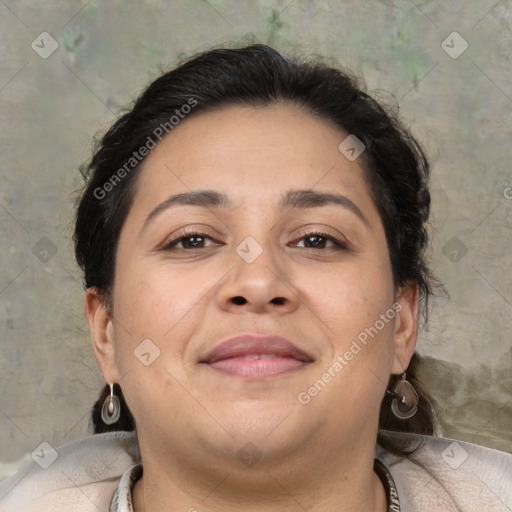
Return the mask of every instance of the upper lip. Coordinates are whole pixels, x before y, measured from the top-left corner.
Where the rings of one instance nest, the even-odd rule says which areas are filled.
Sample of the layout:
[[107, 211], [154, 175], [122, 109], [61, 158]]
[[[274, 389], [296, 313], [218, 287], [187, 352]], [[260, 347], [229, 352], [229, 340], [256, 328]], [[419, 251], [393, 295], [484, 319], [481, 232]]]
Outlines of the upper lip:
[[253, 354], [274, 354], [281, 357], [291, 357], [300, 361], [311, 362], [314, 360], [311, 356], [288, 340], [278, 335], [260, 335], [252, 333], [238, 335], [221, 342], [200, 361], [204, 363], [212, 363], [224, 359], [236, 357], [241, 357]]

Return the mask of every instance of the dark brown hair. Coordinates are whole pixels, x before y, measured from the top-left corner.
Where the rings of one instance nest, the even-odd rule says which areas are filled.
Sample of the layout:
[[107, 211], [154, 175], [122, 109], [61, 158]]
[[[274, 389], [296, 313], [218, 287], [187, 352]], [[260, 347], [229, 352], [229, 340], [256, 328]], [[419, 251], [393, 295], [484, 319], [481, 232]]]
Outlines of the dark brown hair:
[[[183, 111], [184, 105], [194, 105], [187, 115], [192, 116], [199, 112], [234, 104], [262, 106], [283, 102], [295, 105], [357, 137], [366, 147], [360, 158], [385, 231], [395, 289], [411, 282], [417, 283], [420, 294], [420, 307], [426, 321], [429, 297], [436, 282], [425, 261], [425, 251], [428, 241], [426, 226], [430, 209], [430, 196], [428, 188], [429, 163], [420, 145], [395, 115], [385, 109], [365, 91], [363, 82], [346, 71], [328, 66], [318, 60], [312, 61], [285, 57], [265, 44], [233, 49], [214, 49], [198, 55], [153, 81], [143, 92], [131, 108], [120, 117], [97, 144], [90, 163], [81, 169], [87, 182], [78, 204], [74, 237], [76, 260], [84, 272], [85, 288], [94, 287], [101, 293], [108, 307], [113, 311], [112, 294], [117, 246], [120, 232], [133, 200], [140, 163], [127, 167], [139, 149], [155, 139], [158, 128], [165, 125], [172, 129], [170, 119]], [[419, 356], [415, 353], [407, 370], [407, 377], [421, 396], [417, 415], [408, 420], [398, 420], [390, 410], [391, 397], [387, 393], [382, 402], [379, 429], [428, 434], [435, 433], [433, 401], [418, 379]], [[110, 430], [134, 430], [135, 423], [118, 385], [117, 394], [121, 397], [123, 414], [118, 423], [110, 426], [103, 425], [100, 416], [101, 406], [107, 392], [106, 387], [93, 409], [93, 421], [95, 433]], [[391, 451], [404, 455], [413, 451], [378, 434], [380, 444]], [[390, 390], [399, 377], [391, 375], [389, 382]]]

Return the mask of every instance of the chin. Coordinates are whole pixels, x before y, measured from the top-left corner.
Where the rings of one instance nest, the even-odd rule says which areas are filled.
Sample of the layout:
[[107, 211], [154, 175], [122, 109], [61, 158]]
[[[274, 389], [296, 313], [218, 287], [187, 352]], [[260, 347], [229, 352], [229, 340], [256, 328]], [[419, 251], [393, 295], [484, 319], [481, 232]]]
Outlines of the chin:
[[[235, 439], [244, 440], [248, 442], [269, 444], [281, 438], [287, 439], [295, 432], [299, 433], [304, 427], [304, 419], [295, 413], [295, 406], [283, 404], [282, 400], [265, 401], [261, 400], [246, 400], [237, 404], [230, 404], [229, 410], [219, 412], [220, 423]], [[300, 421], [300, 425], [296, 424]]]

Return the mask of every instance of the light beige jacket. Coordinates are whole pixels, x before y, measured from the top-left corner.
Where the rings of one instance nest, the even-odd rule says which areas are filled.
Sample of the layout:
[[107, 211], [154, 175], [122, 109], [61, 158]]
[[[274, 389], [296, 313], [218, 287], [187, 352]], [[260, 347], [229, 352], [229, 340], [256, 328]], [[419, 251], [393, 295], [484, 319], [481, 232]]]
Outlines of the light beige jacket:
[[[130, 468], [140, 463], [140, 455], [135, 434], [122, 431], [91, 436], [54, 449], [45, 445], [13, 475], [0, 482], [0, 512], [108, 512], [112, 498], [123, 475], [129, 473]], [[394, 456], [377, 445], [376, 458], [383, 462], [393, 477], [400, 502], [401, 512], [512, 512], [512, 454], [506, 453], [466, 442], [421, 435], [427, 442], [413, 457], [405, 458]], [[416, 440], [420, 435], [389, 433], [387, 435]], [[120, 512], [131, 512], [130, 506], [115, 508]]]

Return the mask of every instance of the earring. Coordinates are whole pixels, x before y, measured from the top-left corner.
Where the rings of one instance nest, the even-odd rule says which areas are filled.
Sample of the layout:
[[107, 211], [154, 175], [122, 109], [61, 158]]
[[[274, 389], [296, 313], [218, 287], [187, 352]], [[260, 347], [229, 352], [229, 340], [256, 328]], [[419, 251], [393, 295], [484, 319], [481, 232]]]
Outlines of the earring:
[[414, 416], [418, 409], [419, 398], [418, 394], [410, 382], [406, 380], [406, 373], [402, 366], [403, 373], [400, 381], [395, 386], [392, 392], [388, 391], [388, 393], [394, 396], [391, 405], [391, 410], [396, 417], [400, 419], [408, 419]]
[[105, 424], [110, 425], [118, 421], [121, 411], [120, 402], [117, 396], [114, 395], [113, 390], [113, 384], [109, 384], [110, 388], [110, 395], [106, 397], [102, 408], [101, 415], [102, 419]]

